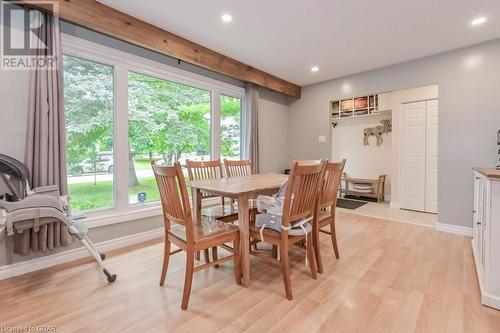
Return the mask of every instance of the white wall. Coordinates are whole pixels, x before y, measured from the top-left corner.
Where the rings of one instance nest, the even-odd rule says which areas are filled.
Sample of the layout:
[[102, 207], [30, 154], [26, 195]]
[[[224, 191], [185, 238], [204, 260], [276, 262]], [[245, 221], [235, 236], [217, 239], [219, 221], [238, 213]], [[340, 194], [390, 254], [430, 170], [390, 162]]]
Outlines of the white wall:
[[285, 169], [289, 167], [288, 158], [288, 112], [287, 99], [283, 96], [269, 91], [265, 89], [259, 89], [260, 98], [259, 103], [259, 153], [260, 173], [271, 172], [282, 173]]
[[[492, 166], [496, 163], [496, 133], [500, 127], [500, 107], [498, 101], [500, 85], [500, 39], [490, 42], [442, 54], [304, 87], [301, 98], [290, 105], [289, 124], [289, 160], [299, 157], [305, 159], [328, 158], [332, 150], [330, 117], [328, 106], [329, 101], [383, 91], [392, 91], [436, 84], [439, 86], [439, 170], [438, 179], [439, 223], [470, 227], [472, 223], [472, 209], [473, 195], [471, 167], [475, 165]], [[327, 135], [327, 144], [318, 143], [317, 135]]]
[[391, 119], [390, 113], [381, 115], [339, 120], [337, 126], [332, 129], [332, 154], [329, 160], [334, 161], [338, 161], [344, 158], [347, 160], [345, 171], [349, 177], [377, 179], [379, 175], [387, 174], [387, 178], [385, 186], [385, 200], [391, 200], [391, 172], [392, 150], [392, 133], [384, 134], [383, 138], [383, 142], [381, 146], [376, 146], [376, 137], [370, 137], [368, 146], [363, 145], [364, 129], [381, 125], [380, 120], [385, 119]]

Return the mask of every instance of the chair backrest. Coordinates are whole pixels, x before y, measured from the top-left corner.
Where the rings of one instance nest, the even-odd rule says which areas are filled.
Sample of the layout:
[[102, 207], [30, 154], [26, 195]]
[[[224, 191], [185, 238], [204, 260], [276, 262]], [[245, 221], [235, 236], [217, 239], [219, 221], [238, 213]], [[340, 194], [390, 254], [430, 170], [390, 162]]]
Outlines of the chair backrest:
[[296, 160], [292, 166], [288, 181], [284, 204], [282, 223], [284, 227], [288, 227], [291, 222], [298, 220], [302, 218], [307, 218], [313, 216], [315, 210], [317, 197], [318, 196], [326, 162], [322, 161], [319, 163], [309, 163], [306, 165], [300, 165]]
[[151, 163], [159, 190], [163, 210], [165, 229], [170, 231], [170, 222], [185, 226], [187, 239], [188, 241], [193, 240], [193, 231], [191, 209], [184, 176], [180, 163], [176, 162], [173, 166], [157, 166], [153, 160]]
[[250, 160], [230, 160], [224, 159], [223, 161], [226, 171], [226, 176], [229, 177], [239, 176], [252, 175], [251, 162]]
[[324, 161], [325, 160], [294, 160], [294, 162], [296, 162], [300, 165], [313, 165], [318, 164]]
[[219, 159], [212, 161], [196, 161], [186, 160], [186, 164], [188, 172], [189, 180], [195, 180], [214, 179], [222, 177], [222, 167]]
[[320, 199], [319, 204], [319, 208], [323, 209], [331, 206], [333, 210], [336, 205], [338, 192], [340, 184], [342, 177], [343, 171], [346, 161], [344, 158], [341, 162], [335, 163], [327, 163], [325, 167], [324, 181], [322, 186]]

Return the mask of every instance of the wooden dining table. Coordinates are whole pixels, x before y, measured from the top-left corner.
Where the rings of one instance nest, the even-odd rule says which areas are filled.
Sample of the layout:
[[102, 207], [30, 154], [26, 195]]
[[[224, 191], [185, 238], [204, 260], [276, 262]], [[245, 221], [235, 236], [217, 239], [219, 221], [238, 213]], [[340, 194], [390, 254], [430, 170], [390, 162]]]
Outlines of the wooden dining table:
[[238, 204], [238, 222], [240, 233], [241, 247], [241, 260], [242, 282], [243, 286], [248, 287], [250, 283], [250, 253], [249, 226], [250, 222], [249, 213], [249, 200], [255, 198], [259, 195], [270, 195], [277, 192], [281, 185], [288, 179], [287, 175], [281, 174], [268, 173], [264, 174], [260, 174], [213, 179], [188, 181], [187, 186], [191, 187], [192, 191], [193, 211], [193, 220], [201, 224], [202, 192], [226, 198], [233, 198]]

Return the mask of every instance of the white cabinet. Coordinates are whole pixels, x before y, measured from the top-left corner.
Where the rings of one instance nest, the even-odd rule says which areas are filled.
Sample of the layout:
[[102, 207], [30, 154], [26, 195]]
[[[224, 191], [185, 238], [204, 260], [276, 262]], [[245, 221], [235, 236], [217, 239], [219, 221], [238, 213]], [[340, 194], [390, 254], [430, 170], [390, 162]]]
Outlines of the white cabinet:
[[500, 172], [490, 169], [480, 169], [474, 171], [474, 197], [473, 220], [473, 236], [472, 245], [477, 274], [481, 291], [482, 303], [496, 309], [500, 309], [500, 178], [495, 178], [497, 173], [500, 177]]

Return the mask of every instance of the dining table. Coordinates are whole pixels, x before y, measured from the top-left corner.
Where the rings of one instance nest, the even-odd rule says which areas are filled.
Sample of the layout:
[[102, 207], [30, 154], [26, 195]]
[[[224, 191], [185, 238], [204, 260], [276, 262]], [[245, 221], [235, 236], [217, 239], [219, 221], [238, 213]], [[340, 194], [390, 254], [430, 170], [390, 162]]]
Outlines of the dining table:
[[186, 185], [192, 189], [193, 215], [193, 220], [199, 224], [201, 223], [202, 193], [209, 194], [226, 198], [230, 198], [237, 202], [238, 218], [238, 223], [240, 234], [240, 251], [242, 278], [242, 285], [247, 288], [250, 284], [250, 249], [249, 228], [250, 224], [249, 203], [249, 199], [254, 199], [259, 195], [270, 195], [276, 193], [284, 182], [288, 179], [288, 175], [272, 173], [259, 174], [211, 179], [197, 180], [188, 181]]

